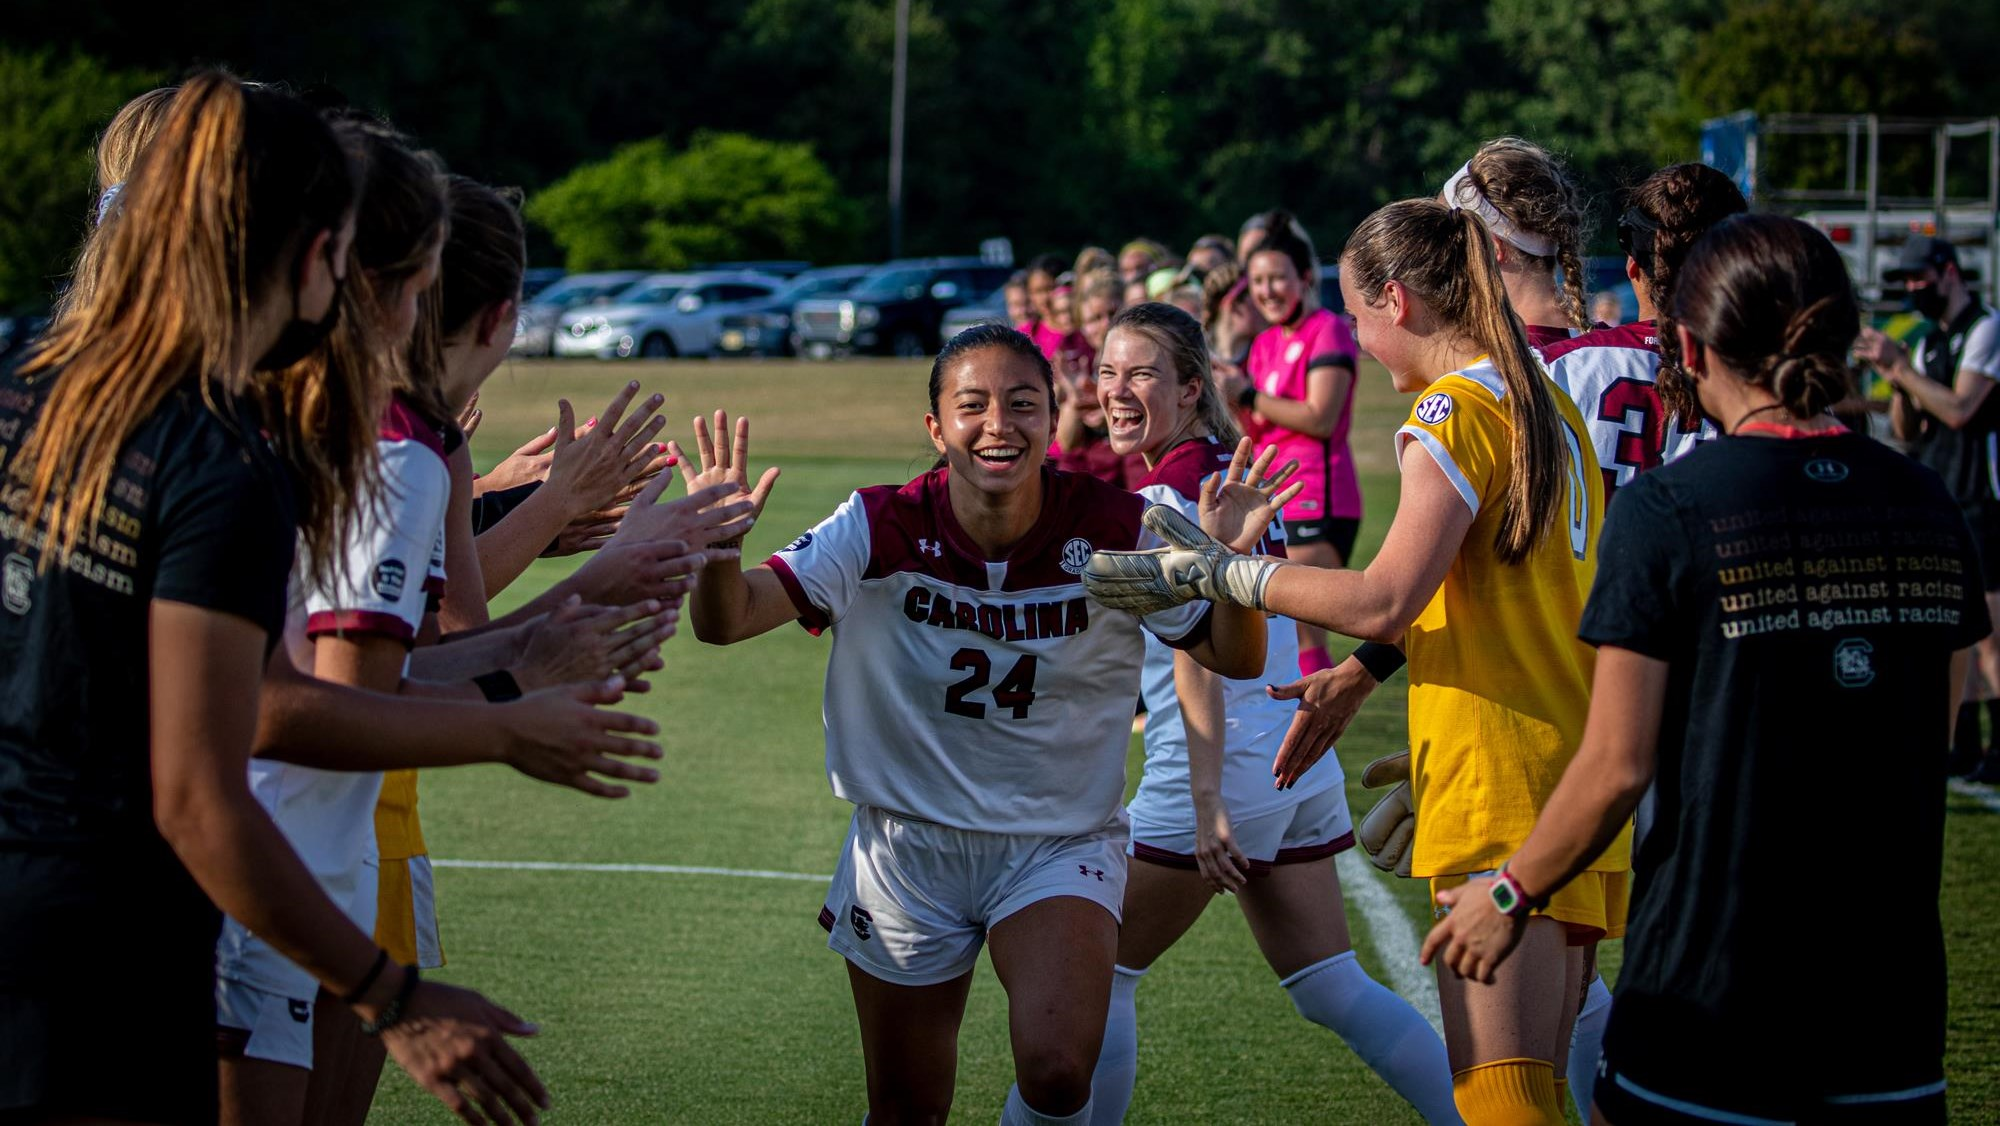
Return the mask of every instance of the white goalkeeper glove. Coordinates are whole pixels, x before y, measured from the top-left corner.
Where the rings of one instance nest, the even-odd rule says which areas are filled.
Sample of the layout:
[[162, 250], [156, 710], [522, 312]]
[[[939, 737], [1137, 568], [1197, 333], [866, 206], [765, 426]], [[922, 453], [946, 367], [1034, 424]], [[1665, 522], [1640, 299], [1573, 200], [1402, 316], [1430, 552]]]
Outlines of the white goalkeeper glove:
[[1404, 877], [1410, 877], [1416, 813], [1409, 781], [1409, 754], [1408, 750], [1372, 761], [1363, 771], [1361, 781], [1364, 788], [1373, 789], [1394, 783], [1394, 787], [1372, 807], [1357, 829], [1357, 840], [1378, 869]]
[[1145, 551], [1100, 551], [1093, 553], [1081, 577], [1088, 594], [1105, 606], [1144, 616], [1200, 599], [1264, 610], [1264, 590], [1279, 562], [1267, 556], [1237, 554], [1213, 538], [1174, 507], [1156, 504], [1149, 507], [1142, 517], [1143, 524], [1171, 546]]

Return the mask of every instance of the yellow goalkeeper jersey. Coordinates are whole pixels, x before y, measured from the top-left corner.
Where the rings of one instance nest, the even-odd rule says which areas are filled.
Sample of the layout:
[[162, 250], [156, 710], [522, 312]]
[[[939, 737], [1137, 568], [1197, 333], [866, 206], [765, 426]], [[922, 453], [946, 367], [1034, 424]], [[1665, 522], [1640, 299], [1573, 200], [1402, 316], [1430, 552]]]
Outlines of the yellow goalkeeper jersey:
[[[1588, 431], [1573, 403], [1556, 385], [1542, 378], [1561, 415], [1567, 452], [1562, 515], [1527, 558], [1516, 564], [1501, 563], [1494, 546], [1509, 484], [1512, 432], [1501, 374], [1485, 360], [1436, 380], [1419, 398], [1397, 438], [1401, 458], [1434, 458], [1475, 516], [1444, 582], [1407, 633], [1412, 788], [1418, 814], [1411, 873], [1422, 878], [1495, 869], [1520, 848], [1579, 744], [1587, 713], [1596, 652], [1576, 637], [1596, 567], [1596, 545], [1606, 503]], [[1592, 867], [1595, 871], [1629, 869], [1629, 827]]]

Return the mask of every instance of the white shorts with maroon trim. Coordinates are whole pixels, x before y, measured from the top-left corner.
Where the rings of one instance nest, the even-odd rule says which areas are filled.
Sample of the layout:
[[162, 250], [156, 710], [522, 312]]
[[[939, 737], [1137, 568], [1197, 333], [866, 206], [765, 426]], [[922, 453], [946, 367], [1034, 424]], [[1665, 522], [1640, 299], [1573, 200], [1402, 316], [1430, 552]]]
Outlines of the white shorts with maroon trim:
[[1025, 835], [976, 832], [914, 819], [871, 806], [858, 806], [820, 918], [830, 948], [873, 977], [899, 985], [927, 986], [952, 980], [973, 970], [988, 930], [1013, 914], [1040, 901], [1065, 896], [1087, 899], [1120, 921], [1126, 876], [1126, 827], [1122, 813], [1097, 832], [1067, 836]]
[[[1356, 843], [1343, 787], [1333, 786], [1307, 796], [1297, 804], [1231, 822], [1237, 844], [1249, 862], [1251, 876], [1268, 874], [1274, 866], [1308, 862], [1337, 855]], [[1197, 869], [1195, 827], [1183, 823], [1167, 825], [1134, 817], [1131, 828], [1129, 853], [1138, 859], [1172, 868]]]

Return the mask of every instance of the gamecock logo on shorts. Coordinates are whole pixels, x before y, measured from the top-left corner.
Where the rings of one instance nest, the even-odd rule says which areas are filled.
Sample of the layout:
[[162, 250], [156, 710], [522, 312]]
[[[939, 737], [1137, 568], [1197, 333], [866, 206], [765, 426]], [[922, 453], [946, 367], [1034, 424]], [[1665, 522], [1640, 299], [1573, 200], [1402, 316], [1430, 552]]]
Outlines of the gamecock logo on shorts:
[[872, 937], [872, 914], [858, 905], [853, 905], [850, 911], [850, 924], [857, 938], [861, 941], [869, 941]]
[[1094, 549], [1090, 542], [1080, 537], [1071, 539], [1063, 546], [1060, 565], [1064, 571], [1073, 575], [1081, 574], [1087, 566]]

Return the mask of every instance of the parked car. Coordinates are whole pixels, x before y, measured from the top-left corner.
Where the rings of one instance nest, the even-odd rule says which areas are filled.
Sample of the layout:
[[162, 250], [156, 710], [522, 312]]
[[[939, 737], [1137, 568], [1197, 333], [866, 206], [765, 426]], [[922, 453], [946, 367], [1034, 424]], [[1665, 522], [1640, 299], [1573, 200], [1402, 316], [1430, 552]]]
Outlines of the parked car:
[[782, 289], [763, 300], [742, 303], [719, 319], [718, 355], [729, 356], [757, 355], [764, 356], [792, 355], [796, 353], [791, 314], [797, 303], [808, 298], [823, 298], [847, 292], [872, 270], [871, 266], [856, 265], [816, 269], [800, 274]]
[[607, 300], [647, 275], [644, 271], [612, 271], [571, 275], [550, 285], [532, 300], [523, 302], [517, 315], [516, 336], [510, 351], [523, 355], [549, 356], [554, 353], [553, 344], [559, 320], [567, 312], [581, 305]]
[[555, 353], [560, 356], [611, 359], [638, 358], [659, 359], [712, 354], [719, 334], [718, 320], [738, 303], [764, 299], [782, 287], [783, 282], [774, 276], [751, 273], [722, 272], [650, 275], [623, 292], [615, 303], [576, 310], [561, 317], [555, 337]]
[[545, 290], [567, 276], [567, 271], [561, 268], [529, 268], [524, 271], [521, 300], [525, 303], [532, 300]]
[[812, 263], [801, 260], [752, 260], [702, 263], [694, 267], [694, 272], [709, 273], [753, 273], [772, 276], [789, 280], [812, 269]]
[[984, 299], [1003, 285], [1011, 270], [975, 257], [895, 260], [876, 269], [846, 294], [837, 298], [803, 300], [795, 307], [793, 325], [801, 352], [819, 359], [852, 352], [917, 357], [933, 354], [940, 346], [941, 323], [946, 311]]
[[997, 289], [984, 299], [947, 311], [941, 321], [939, 334], [942, 341], [948, 341], [965, 330], [984, 324], [1009, 324], [1004, 289]]

